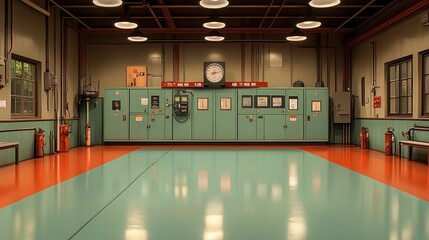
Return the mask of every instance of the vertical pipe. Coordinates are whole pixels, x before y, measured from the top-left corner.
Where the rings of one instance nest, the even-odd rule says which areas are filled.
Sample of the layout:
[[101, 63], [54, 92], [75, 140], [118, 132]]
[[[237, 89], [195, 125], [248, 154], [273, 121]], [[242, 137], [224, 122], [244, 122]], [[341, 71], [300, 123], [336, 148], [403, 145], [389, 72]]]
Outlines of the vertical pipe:
[[178, 43], [173, 43], [173, 81], [175, 82], [179, 81], [179, 47]]
[[245, 80], [245, 52], [246, 48], [245, 47], [245, 43], [241, 43], [241, 81], [244, 82]]
[[256, 44], [252, 43], [251, 44], [251, 51], [250, 55], [252, 56], [250, 56], [251, 62], [251, 82], [254, 82], [255, 81], [254, 76], [254, 72], [255, 74], [254, 69], [254, 45]]
[[320, 33], [317, 33], [316, 36], [316, 52], [317, 70], [317, 79], [316, 86], [322, 86], [321, 81], [322, 81], [321, 76], [321, 54], [320, 43], [321, 39], [320, 37]]

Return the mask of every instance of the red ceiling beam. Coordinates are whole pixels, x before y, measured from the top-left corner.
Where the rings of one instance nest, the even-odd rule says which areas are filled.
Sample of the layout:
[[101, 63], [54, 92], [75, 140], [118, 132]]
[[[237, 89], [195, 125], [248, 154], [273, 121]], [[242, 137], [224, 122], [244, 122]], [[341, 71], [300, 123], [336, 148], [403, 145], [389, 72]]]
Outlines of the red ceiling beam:
[[349, 42], [345, 44], [345, 49], [349, 49], [361, 42], [381, 32], [386, 30], [396, 24], [415, 13], [429, 6], [429, 0], [422, 0], [406, 9], [400, 13], [394, 16], [388, 20], [365, 33], [355, 38]]
[[[170, 8], [161, 8], [161, 10], [166, 21], [169, 28], [171, 29], [175, 29], [176, 27], [170, 12], [169, 9]], [[164, 2], [162, 1], [164, 0], [158, 0], [158, 2], [161, 6], [165, 6]]]

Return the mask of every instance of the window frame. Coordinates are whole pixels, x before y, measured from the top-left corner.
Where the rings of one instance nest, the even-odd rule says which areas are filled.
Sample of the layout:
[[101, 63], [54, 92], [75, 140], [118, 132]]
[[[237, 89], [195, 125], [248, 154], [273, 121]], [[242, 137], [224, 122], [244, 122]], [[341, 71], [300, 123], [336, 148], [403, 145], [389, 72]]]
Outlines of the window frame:
[[[426, 106], [426, 98], [429, 98], [429, 90], [426, 94], [425, 89], [427, 88], [429, 89], [429, 86], [426, 86], [425, 81], [425, 77], [428, 76], [429, 79], [429, 69], [426, 69], [425, 68], [426, 64], [425, 58], [427, 58], [428, 64], [429, 66], [429, 49], [420, 53], [421, 59], [421, 84], [422, 88], [421, 93], [422, 106], [421, 111], [421, 115], [424, 117], [429, 117], [429, 111], [425, 112]], [[426, 75], [425, 71], [426, 70], [427, 74]]]
[[[19, 62], [30, 64], [34, 66], [34, 72], [32, 81], [33, 83], [33, 92], [32, 96], [33, 102], [33, 113], [29, 114], [26, 114], [22, 112], [24, 104], [21, 102], [21, 108], [22, 108], [20, 113], [13, 113], [12, 97], [15, 96], [21, 96], [21, 98], [25, 96], [23, 91], [24, 87], [21, 84], [21, 91], [20, 95], [12, 94], [12, 86], [11, 87], [10, 98], [11, 104], [11, 108], [10, 113], [12, 119], [24, 119], [39, 118], [39, 101], [40, 97], [38, 93], [40, 82], [41, 63], [33, 59], [14, 54], [12, 54], [12, 58], [11, 65], [13, 61], [21, 61]], [[13, 74], [12, 69], [12, 65], [10, 71], [11, 78], [10, 82], [13, 86], [15, 78]], [[20, 79], [21, 81], [25, 79], [21, 75]]]
[[[413, 93], [413, 57], [414, 56], [410, 55], [385, 63], [386, 71], [386, 83], [387, 95], [386, 93], [387, 99], [387, 116], [411, 117], [412, 117], [413, 113], [413, 98], [414, 100]], [[399, 95], [395, 97], [399, 99], [397, 105], [398, 112], [392, 113], [391, 104], [392, 97], [391, 96], [391, 83], [390, 68], [394, 66], [399, 69], [395, 72], [397, 75], [398, 87], [397, 91]], [[408, 70], [411, 72], [404, 79], [401, 76], [402, 73], [401, 64], [409, 62], [410, 66]], [[404, 96], [402, 93], [402, 81], [410, 81], [408, 85], [410, 86], [407, 89], [410, 94]], [[402, 98], [410, 98], [407, 102], [407, 112], [405, 113], [402, 112]], [[408, 109], [408, 105], [411, 107]]]

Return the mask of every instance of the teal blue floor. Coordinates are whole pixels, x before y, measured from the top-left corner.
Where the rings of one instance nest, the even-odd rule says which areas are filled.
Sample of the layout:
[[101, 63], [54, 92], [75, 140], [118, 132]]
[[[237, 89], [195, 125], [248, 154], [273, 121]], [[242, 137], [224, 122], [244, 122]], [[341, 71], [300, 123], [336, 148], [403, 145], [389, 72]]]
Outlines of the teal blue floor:
[[421, 240], [429, 239], [429, 207], [428, 203], [303, 151], [295, 149], [141, 149], [25, 199], [0, 210], [0, 240], [24, 239], [59, 240], [63, 239], [84, 240], [231, 240], [302, 240], [307, 239], [338, 240], [406, 240], [410, 239]]

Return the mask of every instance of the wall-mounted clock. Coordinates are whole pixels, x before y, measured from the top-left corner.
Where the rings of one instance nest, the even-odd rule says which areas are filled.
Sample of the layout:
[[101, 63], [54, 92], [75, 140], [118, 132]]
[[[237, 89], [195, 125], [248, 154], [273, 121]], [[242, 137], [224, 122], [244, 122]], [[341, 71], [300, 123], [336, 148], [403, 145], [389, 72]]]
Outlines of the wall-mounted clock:
[[204, 62], [204, 70], [203, 68], [204, 74], [204, 85], [207, 86], [217, 86], [219, 87], [224, 86], [225, 82], [225, 77], [226, 73], [225, 66], [225, 62]]

